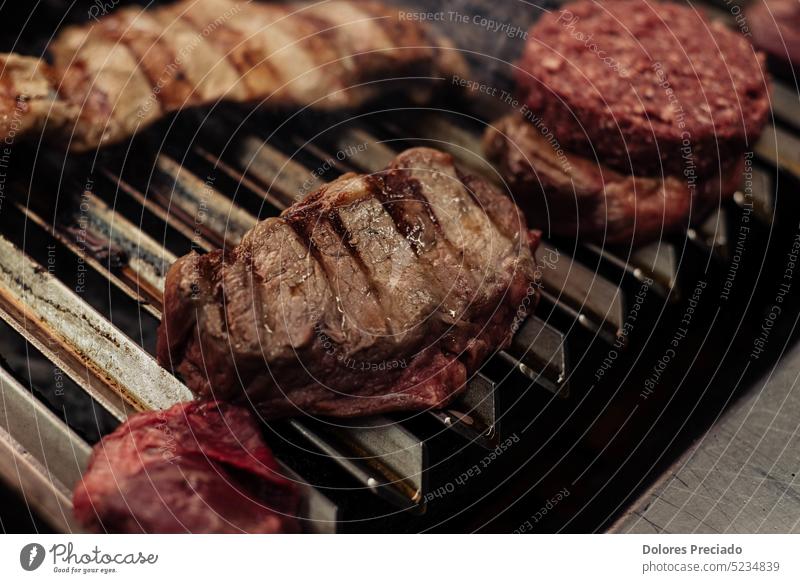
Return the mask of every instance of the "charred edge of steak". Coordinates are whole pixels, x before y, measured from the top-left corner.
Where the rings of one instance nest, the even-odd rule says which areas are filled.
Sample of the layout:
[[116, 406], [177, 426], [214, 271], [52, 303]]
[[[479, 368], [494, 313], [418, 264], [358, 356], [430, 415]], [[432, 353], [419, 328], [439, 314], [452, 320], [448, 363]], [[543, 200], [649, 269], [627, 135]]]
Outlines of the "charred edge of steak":
[[[537, 298], [537, 273], [533, 254], [540, 234], [527, 231], [519, 210], [507, 197], [482, 180], [458, 173], [450, 156], [424, 147], [401, 153], [386, 170], [371, 176], [344, 175], [286, 210], [281, 216], [259, 224], [231, 254], [188, 255], [174, 264], [167, 277], [163, 319], [158, 338], [158, 360], [180, 372], [193, 392], [226, 399], [251, 401], [267, 418], [306, 413], [345, 416], [443, 406], [461, 391], [468, 377], [491, 353], [508, 345], [524, 304], [532, 310]], [[229, 292], [261, 303], [262, 293], [272, 294], [257, 313], [258, 341], [267, 343], [267, 353], [279, 337], [292, 345], [272, 359], [246, 352], [228, 326], [217, 324], [211, 337], [202, 315], [212, 302], [224, 321]], [[457, 208], [469, 208], [470, 220], [447, 214], [449, 232], [465, 231], [469, 237], [494, 243], [494, 249], [479, 249], [486, 257], [472, 257], [446, 236], [439, 211], [428, 197], [442, 184], [432, 180], [424, 186], [412, 174], [416, 166], [430, 173], [451, 177], [445, 199], [460, 198]], [[281, 300], [285, 274], [292, 271], [292, 263], [264, 264], [271, 249], [259, 247], [253, 237], [269, 237], [270, 227], [283, 225], [298, 237], [296, 244], [306, 248], [305, 276], [288, 282], [291, 295]], [[245, 262], [253, 280], [253, 296], [226, 289], [220, 274]], [[270, 317], [288, 309], [305, 312], [307, 333], [285, 329], [267, 330]], [[339, 298], [337, 269], [343, 269], [357, 281], [345, 281], [344, 285], [362, 285], [365, 296]], [[360, 329], [362, 314], [376, 313], [378, 331], [384, 318], [389, 332], [370, 333]], [[386, 265], [370, 263], [376, 249], [385, 251], [390, 270], [399, 269], [396, 281], [387, 278]], [[329, 234], [322, 244], [340, 248], [333, 258], [317, 246], [318, 227]], [[371, 359], [373, 367], [359, 374], [347, 363]], [[305, 296], [324, 282], [323, 296]], [[404, 362], [397, 367], [373, 366], [390, 360]], [[257, 280], [266, 271], [277, 274], [275, 280]], [[325, 328], [340, 319], [342, 330]], [[293, 305], [272, 304], [268, 301], [293, 301]], [[323, 312], [311, 316], [315, 305]], [[324, 347], [333, 343], [333, 353]]]

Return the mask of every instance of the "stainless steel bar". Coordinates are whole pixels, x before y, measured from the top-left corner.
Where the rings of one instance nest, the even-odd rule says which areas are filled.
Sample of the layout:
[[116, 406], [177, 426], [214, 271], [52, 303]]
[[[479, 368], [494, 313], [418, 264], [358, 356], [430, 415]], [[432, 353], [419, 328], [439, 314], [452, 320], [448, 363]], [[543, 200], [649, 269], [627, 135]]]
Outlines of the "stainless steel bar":
[[250, 135], [237, 142], [235, 152], [235, 158], [245, 173], [255, 177], [266, 187], [265, 193], [271, 195], [269, 200], [279, 208], [286, 208], [322, 184], [321, 178], [312, 175], [305, 167], [296, 161], [289, 158], [274, 147], [255, 136]]
[[202, 231], [206, 238], [213, 241], [218, 246], [238, 244], [246, 232], [256, 224], [257, 219], [240, 207], [231, 199], [218, 192], [213, 186], [213, 177], [209, 176], [205, 181], [196, 176], [165, 154], [159, 154], [156, 161], [156, 176], [152, 186], [160, 195], [162, 204], [171, 212], [181, 212], [185, 222]]
[[142, 192], [113, 172], [107, 169], [103, 169], [102, 172], [107, 178], [118, 186], [119, 190], [128, 195], [162, 221], [168, 224], [186, 238], [202, 247], [204, 243], [208, 245], [209, 250], [214, 247], [209, 243], [205, 242], [201, 234], [197, 230], [182, 222], [170, 222], [170, 212], [158, 202], [149, 197], [145, 196]]
[[444, 410], [432, 413], [441, 423], [457, 432], [462, 434], [468, 440], [487, 449], [491, 449], [503, 438], [502, 429], [502, 419], [507, 411], [502, 407], [496, 385], [493, 381], [481, 373], [477, 373], [470, 381], [464, 393], [451, 406]]
[[0, 477], [4, 478], [10, 486], [22, 496], [27, 506], [35, 511], [55, 530], [61, 532], [80, 532], [71, 517], [71, 491], [62, 484], [56, 483], [50, 479], [45, 468], [18, 443], [4, 428], [0, 427]]
[[[191, 398], [191, 393], [171, 375], [157, 364], [147, 353], [110, 323], [74, 292], [3, 237], [0, 237], [0, 315], [59, 366], [77, 383], [89, 392], [106, 409], [122, 421], [132, 409], [164, 408], [176, 402]], [[136, 377], [131, 376], [131, 371], [136, 371]]]
[[[512, 344], [507, 353], [501, 353], [501, 357], [506, 358], [526, 376], [559, 396], [566, 398], [569, 394], [567, 352], [565, 345], [565, 338], [563, 334], [545, 322], [535, 317], [530, 317], [520, 329], [512, 340]], [[527, 366], [529, 361], [533, 366]], [[505, 357], [508, 353], [511, 358]]]
[[651, 244], [636, 250], [633, 254], [633, 259], [638, 267], [634, 269], [634, 276], [642, 282], [646, 276], [654, 282], [653, 288], [663, 295], [673, 296], [669, 293], [676, 289], [678, 282], [678, 258], [675, 246], [668, 242]]
[[734, 202], [743, 209], [748, 210], [752, 210], [753, 214], [763, 223], [768, 226], [773, 224], [775, 209], [775, 188], [773, 178], [774, 174], [754, 165], [751, 170], [752, 178], [752, 182], [747, 189], [747, 186], [739, 190], [734, 194]]
[[677, 253], [673, 244], [666, 241], [659, 241], [639, 248], [632, 251], [628, 259], [624, 259], [594, 244], [586, 245], [589, 249], [619, 269], [624, 271], [643, 284], [649, 279], [653, 281], [652, 288], [663, 297], [668, 297], [674, 301], [680, 294], [670, 294], [678, 285], [678, 272]]
[[773, 126], [767, 126], [755, 146], [755, 153], [770, 166], [777, 166], [799, 178], [800, 178], [800, 138], [781, 128]]
[[579, 323], [598, 333], [604, 339], [613, 343], [620, 333], [623, 321], [623, 291], [597, 273], [592, 271], [551, 244], [542, 241], [536, 253], [537, 261], [541, 268], [543, 287], [556, 304], [567, 304], [578, 316]]
[[[427, 485], [427, 449], [425, 443], [408, 431], [402, 425], [382, 417], [375, 416], [366, 418], [350, 419], [336, 419], [334, 428], [333, 422], [329, 423], [324, 431], [331, 432], [358, 454], [353, 458], [370, 466], [380, 467], [381, 474], [388, 480], [383, 483], [392, 484], [414, 503], [418, 503], [423, 499]], [[377, 487], [381, 482], [377, 480], [370, 485]], [[381, 452], [376, 456], [375, 451]]]
[[431, 112], [423, 110], [415, 110], [399, 124], [395, 122], [387, 122], [383, 125], [396, 137], [406, 139], [414, 143], [443, 150], [453, 155], [460, 163], [479, 175], [494, 182], [499, 182], [498, 173], [489, 161], [484, 158], [480, 137], [469, 131], [455, 125], [438, 112]]
[[773, 113], [783, 122], [791, 126], [796, 132], [800, 132], [800, 95], [797, 90], [779, 81], [773, 79], [772, 84], [772, 91], [771, 102]]
[[[141, 285], [131, 284], [128, 278], [123, 278], [112, 272], [108, 265], [101, 262], [77, 243], [68, 228], [56, 228], [47, 224], [44, 219], [30, 208], [20, 203], [15, 203], [15, 207], [29, 220], [47, 232], [54, 238], [99, 273], [103, 275], [130, 298], [140, 303], [141, 307], [155, 317], [160, 319], [161, 315], [160, 310], [152, 304], [152, 297], [147, 297], [141, 293], [142, 289]], [[125, 273], [130, 273], [129, 269], [122, 268]]]
[[91, 449], [87, 443], [80, 438], [60, 419], [53, 414], [6, 370], [0, 368], [0, 460], [0, 476], [4, 476], [25, 500], [29, 507], [46, 520], [53, 529], [63, 532], [75, 532], [79, 530], [72, 517], [71, 489], [80, 478], [86, 466]]
[[213, 165], [214, 169], [222, 172], [250, 190], [258, 194], [275, 209], [285, 208], [286, 204], [283, 199], [289, 197], [288, 193], [278, 196], [274, 196], [263, 183], [258, 182], [254, 179], [247, 176], [209, 151], [200, 146], [194, 146], [194, 152], [203, 159]]
[[393, 160], [397, 153], [388, 143], [379, 140], [365, 130], [357, 127], [338, 126], [332, 137], [332, 147], [338, 152], [343, 152], [347, 154], [347, 160], [364, 172], [371, 172], [379, 168], [384, 168]]
[[[350, 431], [345, 432], [333, 431], [331, 435], [323, 435], [310, 426], [295, 419], [290, 419], [289, 425], [335, 463], [341, 467], [363, 487], [401, 509], [417, 503], [422, 496], [422, 492], [418, 482], [395, 472], [408, 470], [421, 475], [425, 469], [421, 466], [412, 469], [407, 463], [402, 468], [392, 467], [383, 457], [376, 459], [369, 453], [373, 448], [374, 442], [366, 444], [371, 450], [359, 448], [355, 449], [364, 455], [353, 455], [353, 444], [358, 442], [347, 440], [343, 448], [336, 445], [337, 437], [344, 435], [350, 436]], [[379, 420], [384, 424], [389, 421]]]
[[688, 230], [687, 235], [690, 239], [702, 245], [723, 260], [729, 259], [728, 246], [729, 241], [728, 232], [728, 224], [727, 213], [724, 208], [717, 208], [702, 224]]
[[293, 480], [301, 491], [301, 506], [298, 518], [301, 522], [305, 531], [318, 534], [335, 534], [338, 530], [338, 525], [341, 518], [338, 506], [317, 489], [310, 485], [308, 481], [279, 460], [284, 475]]
[[8, 431], [23, 448], [37, 459], [45, 468], [49, 477], [56, 480], [69, 487], [77, 482], [85, 469], [91, 449], [89, 445], [75, 433], [5, 369], [0, 367], [0, 425]]

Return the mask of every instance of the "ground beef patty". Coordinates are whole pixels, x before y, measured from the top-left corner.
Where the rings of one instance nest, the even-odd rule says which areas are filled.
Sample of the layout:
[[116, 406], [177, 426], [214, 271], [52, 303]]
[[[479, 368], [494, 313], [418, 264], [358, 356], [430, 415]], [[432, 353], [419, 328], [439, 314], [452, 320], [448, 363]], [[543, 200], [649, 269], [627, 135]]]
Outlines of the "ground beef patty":
[[717, 23], [710, 23], [693, 9], [681, 5], [643, 0], [613, 0], [605, 2], [579, 1], [543, 16], [533, 27], [516, 75], [520, 93], [529, 107], [542, 118], [564, 148], [591, 157], [628, 174], [658, 176], [667, 173], [679, 176], [712, 176], [720, 172], [720, 162], [738, 157], [765, 124], [768, 108], [768, 87], [762, 58], [743, 37]]
[[677, 177], [642, 177], [621, 174], [592, 160], [567, 152], [557, 153], [534, 125], [514, 114], [496, 121], [485, 133], [483, 146], [487, 156], [498, 168], [515, 197], [515, 201], [526, 213], [532, 224], [556, 235], [612, 245], [638, 245], [656, 240], [666, 234], [686, 228], [707, 216], [709, 211], [734, 193], [740, 182], [743, 166], [741, 157], [725, 164], [721, 175], [692, 183]]
[[752, 40], [754, 45], [765, 52], [775, 61], [774, 65], [800, 65], [800, 2], [796, 0], [756, 0], [749, 5], [746, 14], [746, 22], [752, 35]]

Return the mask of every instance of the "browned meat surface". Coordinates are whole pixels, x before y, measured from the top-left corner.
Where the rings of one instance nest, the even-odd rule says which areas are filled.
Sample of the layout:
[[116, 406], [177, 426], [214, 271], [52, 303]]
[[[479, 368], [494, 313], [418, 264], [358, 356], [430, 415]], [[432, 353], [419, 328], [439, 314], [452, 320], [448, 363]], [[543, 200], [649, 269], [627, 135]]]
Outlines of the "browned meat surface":
[[795, 0], [754, 0], [748, 5], [744, 20], [744, 24], [752, 36], [753, 44], [773, 58], [776, 64], [784, 64], [784, 72], [791, 74], [791, 67], [800, 65], [800, 3]]
[[299, 492], [295, 484], [285, 477], [264, 442], [258, 425], [249, 411], [226, 403], [193, 402], [179, 404], [168, 410], [136, 414], [95, 446], [86, 473], [76, 486], [73, 498], [75, 516], [86, 529], [95, 532], [132, 533], [267, 533], [296, 532]]
[[345, 175], [285, 211], [280, 218], [266, 219], [251, 230], [234, 250], [189, 255], [176, 262], [168, 273], [158, 345], [159, 362], [179, 372], [196, 394], [227, 400], [248, 401], [269, 418], [301, 413], [347, 416], [444, 406], [462, 389], [469, 375], [494, 351], [508, 345], [514, 328], [525, 315], [526, 295], [536, 295], [536, 268], [532, 253], [539, 240], [538, 233], [529, 232], [515, 204], [484, 181], [459, 174], [449, 154], [419, 147], [400, 154], [386, 170], [372, 175]]
[[72, 150], [81, 151], [124, 139], [168, 113], [194, 106], [212, 105], [220, 101], [245, 102], [271, 107], [309, 107], [328, 110], [355, 107], [388, 92], [404, 91], [412, 98], [424, 97], [425, 78], [464, 74], [464, 62], [445, 39], [434, 36], [424, 25], [399, 18], [397, 10], [372, 1], [334, 1], [299, 4], [226, 0], [184, 0], [159, 8], [124, 7], [93, 23], [65, 29], [48, 47], [54, 63], [49, 66], [34, 58], [0, 54], [0, 137], [7, 137], [16, 123], [15, 136], [44, 129], [50, 136], [67, 143]]
[[627, 174], [659, 176], [663, 174], [701, 178], [718, 175], [726, 162], [739, 157], [756, 141], [769, 113], [769, 89], [763, 59], [743, 36], [707, 19], [695, 8], [678, 3], [637, 0], [610, 0], [606, 2], [580, 0], [544, 15], [531, 29], [524, 54], [516, 71], [520, 97], [543, 120], [564, 148], [585, 156], [600, 158], [605, 164]]
[[494, 123], [484, 135], [484, 152], [496, 164], [517, 202], [527, 214], [532, 224], [555, 234], [597, 243], [636, 245], [656, 240], [666, 234], [684, 229], [706, 217], [709, 211], [731, 196], [741, 183], [743, 164], [740, 159], [725, 164], [723, 174], [690, 184], [687, 180], [671, 176], [647, 177], [624, 175], [596, 161], [568, 152], [558, 153], [536, 127], [519, 116], [508, 116]]

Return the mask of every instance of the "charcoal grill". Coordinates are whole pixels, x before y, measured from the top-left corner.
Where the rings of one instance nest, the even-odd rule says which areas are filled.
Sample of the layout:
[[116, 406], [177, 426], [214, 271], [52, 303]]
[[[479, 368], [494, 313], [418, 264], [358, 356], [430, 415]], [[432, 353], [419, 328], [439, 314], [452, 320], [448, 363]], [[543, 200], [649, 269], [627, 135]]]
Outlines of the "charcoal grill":
[[[702, 226], [634, 253], [548, 238], [537, 252], [542, 275], [542, 303], [505, 351], [498, 352], [470, 381], [465, 395], [447, 410], [344, 421], [297, 419], [266, 424], [263, 432], [288, 474], [306, 490], [305, 527], [312, 532], [606, 530], [751, 380], [780, 355], [773, 349], [749, 364], [736, 357], [753, 344], [746, 327], [762, 320], [781, 274], [784, 250], [796, 231], [797, 204], [790, 197], [800, 177], [797, 92], [778, 80], [774, 97], [775, 122], [755, 146], [751, 182]], [[94, 158], [69, 157], [20, 145], [13, 148], [13, 172], [4, 187], [0, 220], [0, 317], [3, 321], [0, 420], [0, 476], [21, 498], [36, 529], [74, 532], [69, 491], [85, 466], [91, 445], [136, 410], [165, 407], [191, 397], [184, 384], [156, 364], [153, 355], [165, 273], [176, 257], [194, 249], [204, 252], [233, 244], [260, 218], [275, 215], [312, 187], [347, 171], [377, 171], [402, 148], [423, 143], [451, 151], [466, 169], [498, 180], [480, 154], [480, 134], [486, 122], [506, 112], [496, 99], [419, 108], [384, 102], [350, 118], [302, 112], [284, 115], [217, 107], [210, 112], [188, 112]], [[510, 90], [511, 84], [495, 59], [468, 54], [477, 76]], [[778, 348], [790, 336], [797, 303], [792, 289], [769, 343]], [[697, 308], [678, 354], [654, 376], [689, 305]], [[473, 34], [478, 47], [486, 32], [449, 30], [459, 42]], [[511, 59], [520, 48], [507, 43], [491, 55]], [[745, 215], [753, 218], [744, 245], [739, 228]], [[733, 272], [734, 283], [725, 300], [720, 293]], [[443, 9], [476, 10], [469, 1]], [[708, 7], [718, 17], [733, 22], [728, 13]], [[73, 7], [66, 17], [79, 20], [81, 11]], [[533, 20], [533, 13], [508, 18]]]

